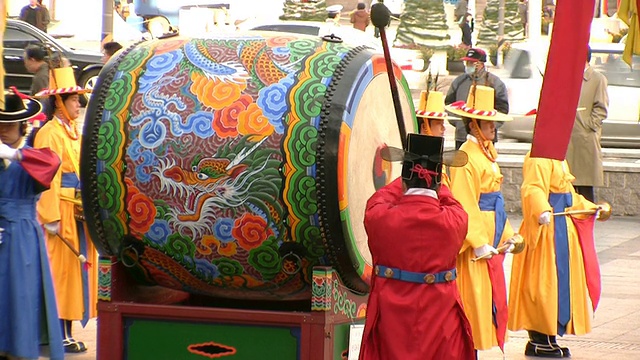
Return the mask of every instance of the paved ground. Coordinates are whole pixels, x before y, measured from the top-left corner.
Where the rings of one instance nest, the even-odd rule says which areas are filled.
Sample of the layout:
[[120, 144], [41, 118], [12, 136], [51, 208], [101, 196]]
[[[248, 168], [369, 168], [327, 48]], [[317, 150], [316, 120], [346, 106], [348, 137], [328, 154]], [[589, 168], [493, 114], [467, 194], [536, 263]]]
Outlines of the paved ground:
[[[570, 347], [574, 359], [585, 360], [640, 360], [640, 276], [640, 217], [612, 217], [609, 221], [596, 223], [596, 239], [602, 274], [602, 296], [600, 305], [595, 314], [592, 333], [581, 337], [567, 336], [558, 340], [565, 346]], [[496, 348], [490, 351], [485, 351], [480, 354], [480, 359], [530, 359], [522, 354], [526, 340], [526, 332], [510, 333], [510, 338], [506, 345], [504, 355]], [[84, 354], [67, 355], [68, 360], [88, 360], [96, 358], [96, 321], [94, 318], [85, 329], [81, 329], [78, 323], [74, 324], [75, 339], [84, 340], [90, 351]], [[522, 219], [517, 215], [510, 215], [511, 223], [517, 227]], [[511, 262], [509, 256], [505, 265], [506, 272], [510, 275]]]

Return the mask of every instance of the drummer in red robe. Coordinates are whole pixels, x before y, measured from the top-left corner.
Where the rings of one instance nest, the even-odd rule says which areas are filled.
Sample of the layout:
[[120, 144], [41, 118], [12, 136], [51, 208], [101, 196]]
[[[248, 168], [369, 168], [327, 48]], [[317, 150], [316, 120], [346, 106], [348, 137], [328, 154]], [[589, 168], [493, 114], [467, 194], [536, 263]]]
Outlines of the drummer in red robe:
[[475, 359], [475, 355], [470, 326], [464, 313], [456, 282], [456, 259], [465, 237], [467, 229], [467, 215], [460, 204], [452, 196], [448, 188], [440, 185], [444, 138], [414, 134], [408, 134], [408, 152], [400, 155], [403, 160], [402, 176], [379, 190], [368, 200], [364, 222], [374, 266], [374, 270], [360, 355], [360, 360], [428, 359], [455, 360]]

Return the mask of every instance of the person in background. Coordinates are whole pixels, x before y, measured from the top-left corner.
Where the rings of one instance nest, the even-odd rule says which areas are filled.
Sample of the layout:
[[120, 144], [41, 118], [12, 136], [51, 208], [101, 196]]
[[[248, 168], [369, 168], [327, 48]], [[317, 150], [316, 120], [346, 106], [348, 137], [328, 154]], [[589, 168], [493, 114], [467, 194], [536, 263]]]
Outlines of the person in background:
[[[97, 288], [97, 266], [84, 266], [74, 251], [84, 256], [89, 264], [97, 262], [97, 252], [89, 238], [83, 222], [79, 192], [81, 186], [79, 178], [79, 164], [81, 139], [76, 120], [80, 114], [79, 95], [89, 91], [76, 85], [73, 69], [69, 67], [52, 69], [52, 78], [50, 87], [35, 95], [50, 102], [48, 116], [50, 120], [40, 130], [35, 138], [35, 147], [50, 147], [62, 160], [61, 166], [53, 180], [50, 189], [42, 193], [37, 205], [38, 216], [46, 231], [46, 241], [52, 272], [58, 307], [58, 311], [63, 332], [63, 343], [65, 352], [75, 353], [88, 351], [85, 344], [74, 339], [72, 333], [72, 321], [80, 320], [83, 326], [96, 314]], [[71, 246], [67, 245], [61, 238], [65, 239]]]
[[[471, 87], [475, 84], [490, 87], [494, 89], [494, 99], [495, 109], [504, 114], [508, 114], [509, 110], [509, 105], [507, 89], [505, 85], [499, 77], [487, 71], [485, 65], [487, 58], [485, 50], [477, 48], [471, 48], [462, 59], [465, 63], [465, 74], [461, 74], [453, 80], [445, 98], [445, 104], [449, 105], [455, 102], [464, 101], [468, 98]], [[466, 140], [467, 133], [463, 121], [457, 120], [450, 120], [450, 123], [456, 127], [455, 135], [456, 149], [458, 149]], [[497, 129], [502, 126], [502, 122], [498, 120], [495, 124], [496, 132], [492, 138], [493, 143], [497, 142]]]
[[468, 1], [466, 0], [459, 0], [456, 5], [456, 6], [454, 10], [454, 21], [459, 23], [463, 17], [464, 18], [467, 15], [469, 11], [468, 6]]
[[574, 187], [576, 191], [590, 201], [595, 203], [595, 193], [594, 186], [604, 186], [604, 178], [603, 161], [600, 141], [603, 121], [607, 118], [609, 101], [607, 87], [608, 86], [606, 77], [593, 69], [590, 65], [591, 55], [590, 47], [587, 52], [587, 60], [585, 66], [577, 113], [571, 135], [566, 157], [571, 173], [575, 176]]
[[493, 145], [492, 140], [495, 135], [495, 121], [510, 121], [510, 117], [497, 111], [494, 106], [494, 88], [474, 84], [466, 102], [455, 103], [446, 107], [449, 112], [462, 117], [468, 133], [467, 140], [459, 149], [468, 154], [468, 163], [462, 167], [450, 167], [451, 193], [462, 205], [469, 217], [469, 228], [457, 260], [458, 284], [465, 311], [472, 328], [475, 350], [487, 350], [497, 345], [504, 351], [508, 314], [506, 285], [503, 265], [505, 254], [514, 250], [514, 244], [522, 238], [515, 233], [507, 217], [501, 187], [503, 176], [497, 163], [497, 152]]
[[28, 72], [34, 74], [30, 90], [31, 96], [49, 87], [49, 67], [48, 63], [45, 59], [47, 58], [47, 52], [41, 45], [31, 44], [26, 47], [24, 51], [23, 58], [24, 66]]
[[351, 13], [350, 17], [350, 21], [353, 25], [354, 28], [362, 31], [366, 31], [366, 27], [370, 24], [370, 15], [366, 8], [365, 3], [358, 3], [355, 11]]
[[327, 14], [327, 18], [324, 23], [327, 24], [326, 34], [337, 34], [340, 23], [341, 13], [343, 6], [338, 4], [336, 5], [330, 6], [326, 8]]
[[[380, 36], [380, 32], [378, 28], [376, 27], [374, 27], [374, 36], [377, 38], [381, 37]], [[377, 0], [376, 4], [373, 4], [372, 7], [373, 9], [373, 6], [377, 6], [377, 4], [383, 4], [384, 2], [384, 0]], [[389, 24], [387, 24], [387, 28], [390, 25], [391, 19], [389, 20]], [[387, 10], [388, 12], [388, 8], [385, 7]]]
[[19, 19], [28, 23], [44, 32], [47, 32], [47, 27], [49, 22], [48, 18], [49, 18], [47, 9], [39, 5], [38, 0], [30, 0], [28, 5], [24, 6], [21, 10], [19, 15]]
[[364, 223], [374, 267], [367, 307], [367, 313], [359, 360], [388, 360], [392, 359], [415, 360], [431, 359], [446, 360], [473, 360], [475, 356], [469, 323], [465, 316], [456, 284], [456, 259], [467, 230], [467, 215], [458, 201], [454, 199], [446, 186], [440, 186], [440, 163], [428, 159], [442, 158], [444, 138], [414, 134], [408, 134], [408, 153], [420, 155], [419, 159], [403, 161], [401, 177], [376, 191], [367, 202]]
[[459, 23], [462, 33], [461, 43], [468, 48], [472, 48], [472, 33], [474, 29], [474, 22], [472, 15], [468, 13], [462, 17]]
[[524, 30], [524, 36], [527, 37], [529, 36], [529, 31], [527, 28], [527, 23], [529, 20], [529, 0], [520, 0], [518, 3], [518, 14], [520, 17], [520, 25], [521, 23]]
[[48, 148], [33, 149], [25, 145], [24, 141], [28, 126], [27, 121], [40, 112], [41, 108], [40, 103], [12, 90], [5, 94], [5, 109], [0, 111], [0, 255], [0, 359], [39, 359], [41, 341], [49, 343], [49, 357], [54, 360], [62, 360], [64, 355], [56, 305], [56, 301], [42, 227], [37, 221], [36, 212], [36, 202], [41, 192], [49, 187], [60, 165], [60, 158]]
[[108, 42], [103, 45], [103, 53], [102, 62], [106, 64], [111, 57], [124, 46], [117, 42]]
[[47, 32], [48, 32], [48, 26], [50, 23], [50, 14], [48, 8], [44, 5], [42, 0], [37, 0], [38, 4], [39, 7], [43, 10], [44, 14], [44, 18], [45, 30], [42, 31]]

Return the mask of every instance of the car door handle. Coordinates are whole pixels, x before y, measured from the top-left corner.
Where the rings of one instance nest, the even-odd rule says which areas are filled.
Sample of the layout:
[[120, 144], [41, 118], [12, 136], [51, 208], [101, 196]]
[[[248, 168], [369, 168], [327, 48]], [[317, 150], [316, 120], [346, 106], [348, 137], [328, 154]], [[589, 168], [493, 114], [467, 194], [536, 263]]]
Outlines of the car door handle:
[[18, 56], [4, 56], [5, 59], [10, 60], [22, 60], [22, 57]]

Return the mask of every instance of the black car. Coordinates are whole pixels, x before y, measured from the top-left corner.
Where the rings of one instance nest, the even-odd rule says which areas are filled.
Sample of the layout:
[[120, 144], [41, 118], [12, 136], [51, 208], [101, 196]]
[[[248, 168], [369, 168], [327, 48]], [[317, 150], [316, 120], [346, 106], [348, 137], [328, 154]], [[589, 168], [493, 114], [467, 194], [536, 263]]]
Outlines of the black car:
[[[11, 85], [15, 86], [22, 92], [29, 94], [33, 75], [26, 70], [23, 60], [24, 49], [31, 44], [36, 44], [48, 47], [54, 52], [70, 60], [75, 73], [77, 84], [85, 88], [93, 88], [103, 66], [101, 53], [74, 49], [69, 48], [61, 44], [49, 35], [23, 21], [11, 19], [7, 19], [3, 40], [4, 51], [3, 56], [3, 62], [5, 70], [5, 87]], [[80, 99], [83, 106], [87, 104], [89, 93]]]

